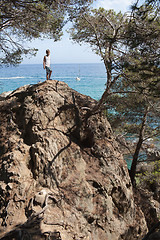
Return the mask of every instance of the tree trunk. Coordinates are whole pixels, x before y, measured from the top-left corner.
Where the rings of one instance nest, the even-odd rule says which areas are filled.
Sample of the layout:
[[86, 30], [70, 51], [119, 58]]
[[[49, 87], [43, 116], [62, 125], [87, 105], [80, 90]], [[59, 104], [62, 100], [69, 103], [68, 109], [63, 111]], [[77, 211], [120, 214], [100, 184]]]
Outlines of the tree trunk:
[[102, 96], [98, 102], [91, 111], [89, 115], [86, 116], [89, 116], [93, 114], [99, 110], [103, 104], [107, 99], [107, 98], [111, 93], [110, 94], [112, 79], [112, 71], [111, 73], [112, 69], [111, 71], [112, 67], [112, 62], [110, 61], [104, 60], [105, 68], [106, 68], [107, 76], [106, 88]]
[[142, 125], [139, 133], [139, 139], [137, 143], [135, 151], [133, 157], [130, 173], [130, 177], [131, 179], [132, 185], [135, 185], [135, 180], [136, 168], [137, 164], [140, 151], [140, 149], [141, 149], [144, 138], [145, 129], [147, 118], [148, 113], [149, 111], [149, 107], [147, 107], [143, 117]]

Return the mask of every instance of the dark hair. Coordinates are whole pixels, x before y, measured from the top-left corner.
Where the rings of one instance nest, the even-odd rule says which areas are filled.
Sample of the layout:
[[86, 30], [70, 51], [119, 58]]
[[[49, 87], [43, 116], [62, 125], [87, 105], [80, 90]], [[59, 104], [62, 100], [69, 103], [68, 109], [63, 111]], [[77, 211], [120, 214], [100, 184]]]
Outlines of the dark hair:
[[46, 51], [46, 53], [47, 55], [50, 51], [48, 48]]

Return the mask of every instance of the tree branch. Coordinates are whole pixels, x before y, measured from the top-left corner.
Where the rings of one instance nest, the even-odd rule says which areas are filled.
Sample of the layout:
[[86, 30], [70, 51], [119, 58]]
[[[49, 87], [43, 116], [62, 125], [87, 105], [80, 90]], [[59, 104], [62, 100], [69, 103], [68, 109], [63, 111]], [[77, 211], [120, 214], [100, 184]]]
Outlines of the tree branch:
[[92, 28], [94, 31], [97, 43], [100, 53], [101, 57], [104, 58], [103, 53], [101, 48], [99, 39], [97, 33], [95, 26], [87, 19], [85, 15], [81, 15], [87, 22]]

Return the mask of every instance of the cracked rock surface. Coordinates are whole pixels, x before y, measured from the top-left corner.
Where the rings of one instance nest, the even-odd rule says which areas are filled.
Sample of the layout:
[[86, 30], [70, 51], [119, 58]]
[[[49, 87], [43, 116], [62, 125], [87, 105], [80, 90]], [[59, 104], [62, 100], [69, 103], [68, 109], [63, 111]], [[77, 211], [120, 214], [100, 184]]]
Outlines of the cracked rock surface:
[[95, 105], [96, 101], [71, 89], [63, 82], [49, 80], [32, 86], [28, 85], [20, 88], [14, 91], [2, 101], [0, 101], [0, 191], [1, 195], [0, 200], [0, 239], [28, 239], [39, 240], [43, 239], [82, 240], [130, 240], [141, 239], [145, 234], [147, 230], [146, 223], [143, 214], [134, 201], [132, 188], [128, 172], [126, 163], [120, 153], [118, 145], [113, 136], [112, 130], [103, 112], [96, 113], [88, 118], [86, 118], [87, 111]]

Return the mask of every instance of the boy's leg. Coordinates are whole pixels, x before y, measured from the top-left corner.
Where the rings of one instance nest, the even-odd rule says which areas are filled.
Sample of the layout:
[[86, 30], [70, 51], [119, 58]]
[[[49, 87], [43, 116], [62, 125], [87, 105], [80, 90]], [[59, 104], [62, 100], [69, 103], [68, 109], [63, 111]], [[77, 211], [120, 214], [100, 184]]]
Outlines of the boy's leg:
[[51, 78], [52, 70], [51, 70], [49, 74], [49, 80]]
[[46, 66], [45, 69], [46, 67], [46, 79], [49, 80], [50, 78], [50, 68]]

